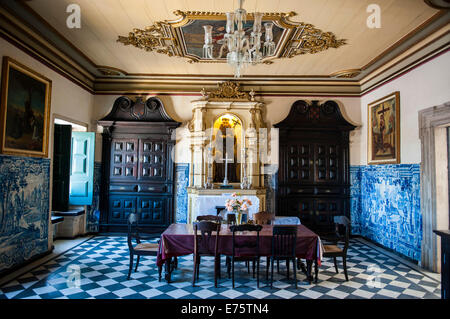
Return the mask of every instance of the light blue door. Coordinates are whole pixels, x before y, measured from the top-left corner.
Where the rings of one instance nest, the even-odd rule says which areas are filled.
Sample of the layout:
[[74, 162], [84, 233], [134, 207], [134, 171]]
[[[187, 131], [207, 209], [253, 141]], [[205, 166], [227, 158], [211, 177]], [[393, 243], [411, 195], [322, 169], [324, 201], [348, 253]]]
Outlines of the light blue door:
[[72, 132], [72, 154], [71, 161], [70, 184], [69, 204], [74, 205], [92, 205], [93, 189], [94, 159], [95, 149], [95, 132]]

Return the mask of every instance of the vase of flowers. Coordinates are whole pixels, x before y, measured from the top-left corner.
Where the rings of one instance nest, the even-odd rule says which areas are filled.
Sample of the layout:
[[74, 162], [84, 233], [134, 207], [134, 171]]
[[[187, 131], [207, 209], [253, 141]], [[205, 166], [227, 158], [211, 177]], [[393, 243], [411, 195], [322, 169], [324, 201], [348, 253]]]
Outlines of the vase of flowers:
[[247, 197], [241, 198], [243, 199], [240, 198], [241, 194], [236, 192], [232, 194], [232, 198], [227, 200], [225, 204], [226, 208], [229, 213], [235, 213], [236, 215], [236, 220], [237, 224], [241, 224], [242, 223], [243, 215], [249, 216], [248, 215], [248, 210], [249, 208], [252, 204], [251, 200], [246, 198]]

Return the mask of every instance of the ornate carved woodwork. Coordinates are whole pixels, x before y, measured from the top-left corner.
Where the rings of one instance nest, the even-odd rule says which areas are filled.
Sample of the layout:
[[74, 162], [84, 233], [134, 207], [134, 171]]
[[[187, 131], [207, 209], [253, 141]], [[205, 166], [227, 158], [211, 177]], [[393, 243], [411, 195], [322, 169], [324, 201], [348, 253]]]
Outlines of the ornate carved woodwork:
[[296, 216], [300, 218], [301, 222], [320, 234], [325, 234], [333, 230], [333, 215], [345, 215], [349, 218], [349, 201], [350, 191], [349, 168], [349, 132], [356, 127], [344, 119], [336, 102], [330, 101], [320, 104], [315, 100], [310, 104], [300, 99], [293, 104], [287, 117], [281, 122], [273, 126], [279, 129], [279, 161], [277, 199], [277, 215]]
[[227, 81], [218, 83], [218, 87], [215, 91], [207, 92], [209, 100], [221, 100], [234, 99], [232, 100], [239, 99], [250, 100], [249, 93], [242, 91], [239, 83], [237, 82]]
[[332, 73], [330, 76], [332, 77], [341, 78], [354, 78], [361, 74], [361, 69], [347, 69], [349, 70], [344, 70]]
[[127, 97], [119, 97], [115, 102], [111, 112], [97, 123], [103, 127], [103, 170], [100, 229], [101, 232], [122, 232], [126, 230], [128, 216], [131, 212], [138, 214], [140, 226], [148, 232], [160, 232], [174, 221], [174, 163], [172, 157], [175, 142], [172, 138], [174, 131], [180, 124], [172, 119], [166, 112], [162, 103], [158, 98], [153, 97], [144, 101], [142, 97], [137, 97], [134, 101]]

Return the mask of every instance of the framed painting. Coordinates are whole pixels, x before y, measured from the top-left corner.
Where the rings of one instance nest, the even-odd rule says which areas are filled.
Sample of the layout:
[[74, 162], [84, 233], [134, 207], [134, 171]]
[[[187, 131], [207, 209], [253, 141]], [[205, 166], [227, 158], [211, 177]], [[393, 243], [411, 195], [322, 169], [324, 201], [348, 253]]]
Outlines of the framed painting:
[[395, 164], [400, 163], [400, 94], [398, 91], [391, 94], [369, 104], [368, 105], [368, 164]]
[[[203, 57], [203, 49], [205, 32], [203, 28], [204, 25], [211, 25], [213, 28], [213, 41], [214, 49], [213, 56], [219, 56], [220, 47], [219, 42], [224, 39], [226, 22], [226, 18], [218, 20], [194, 20], [181, 27], [182, 36], [184, 40], [186, 55], [191, 56], [199, 60], [205, 60]], [[277, 48], [278, 47], [283, 34], [288, 30], [275, 25], [273, 27], [273, 38]], [[247, 35], [252, 31], [254, 20], [249, 20], [244, 23], [243, 27]], [[265, 31], [263, 26], [261, 39], [265, 39]], [[226, 60], [226, 55], [217, 59], [218, 60]]]
[[8, 57], [3, 57], [2, 78], [1, 112], [0, 117], [0, 152], [4, 154], [30, 156], [43, 157], [48, 157], [48, 147], [50, 112], [52, 81], [27, 67]]

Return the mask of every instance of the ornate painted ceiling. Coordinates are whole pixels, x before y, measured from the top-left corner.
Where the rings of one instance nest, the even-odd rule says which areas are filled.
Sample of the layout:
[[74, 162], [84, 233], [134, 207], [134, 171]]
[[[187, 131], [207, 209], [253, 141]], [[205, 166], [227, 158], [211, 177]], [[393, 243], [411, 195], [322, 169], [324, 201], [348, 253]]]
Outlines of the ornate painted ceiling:
[[[208, 12], [190, 12], [176, 11], [175, 14], [181, 17], [181, 20], [158, 22], [143, 29], [134, 29], [126, 36], [119, 36], [117, 41], [126, 45], [131, 45], [149, 52], [155, 51], [170, 56], [177, 56], [186, 58], [189, 63], [196, 62], [217, 63], [226, 61], [226, 54], [213, 60], [204, 58], [203, 53], [204, 33], [203, 26], [208, 25], [213, 26], [214, 57], [219, 55], [220, 43], [224, 38], [225, 33], [226, 17], [224, 13]], [[287, 13], [266, 13], [263, 17], [263, 23], [271, 21], [274, 25], [273, 32], [275, 47], [275, 52], [274, 56], [264, 58], [262, 63], [271, 64], [278, 58], [291, 58], [297, 55], [318, 53], [331, 48], [338, 48], [346, 43], [346, 39], [339, 39], [331, 32], [325, 32], [308, 23], [296, 23], [289, 21], [290, 17], [295, 15], [294, 11]], [[248, 35], [252, 31], [253, 23], [253, 14], [249, 14], [243, 26]], [[265, 31], [262, 32], [261, 40], [265, 38]]]
[[[229, 1], [217, 0], [77, 0], [81, 10], [81, 28], [68, 29], [66, 22], [68, 15], [65, 10], [72, 0], [33, 0], [19, 3], [7, 2], [7, 11], [16, 17], [38, 37], [44, 38], [59, 50], [58, 56], [70, 57], [78, 66], [70, 66], [84, 74], [93, 83], [101, 79], [104, 83], [114, 78], [129, 82], [144, 78], [161, 79], [174, 82], [178, 79], [225, 79], [233, 77], [233, 69], [221, 60], [202, 64], [201, 47], [203, 36], [200, 26], [206, 21], [220, 28], [222, 13], [233, 11], [238, 7], [238, 0]], [[302, 80], [309, 81], [359, 81], [377, 68], [384, 65], [441, 27], [443, 18], [448, 17], [448, 13], [431, 6], [423, 0], [376, 0], [381, 10], [381, 28], [368, 28], [367, 21], [372, 12], [366, 10], [373, 0], [287, 0], [279, 1], [257, 0], [245, 0], [244, 7], [249, 13], [258, 12], [266, 13], [265, 19], [276, 20], [274, 32], [277, 43], [276, 59], [268, 59], [265, 63], [245, 68], [242, 80], [267, 81], [272, 80], [289, 82]], [[162, 28], [170, 41], [147, 50], [135, 46], [132, 37], [156, 26]], [[328, 36], [328, 42], [313, 54], [301, 51], [298, 32], [306, 26], [321, 33], [321, 39]], [[163, 49], [173, 50], [168, 55]]]

